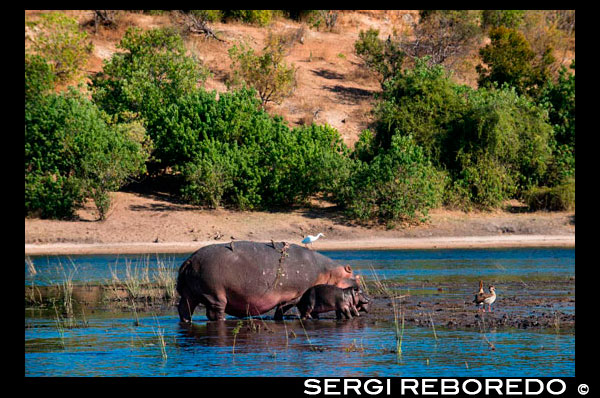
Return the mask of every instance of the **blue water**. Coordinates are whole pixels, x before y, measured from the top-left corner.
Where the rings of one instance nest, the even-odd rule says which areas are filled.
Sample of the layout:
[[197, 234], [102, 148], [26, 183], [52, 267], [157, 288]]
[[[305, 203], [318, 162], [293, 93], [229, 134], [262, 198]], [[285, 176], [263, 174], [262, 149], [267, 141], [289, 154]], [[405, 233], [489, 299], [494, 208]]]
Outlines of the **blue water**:
[[[466, 280], [482, 278], [487, 279], [507, 279], [516, 276], [522, 279], [567, 278], [574, 275], [575, 259], [575, 250], [567, 248], [525, 248], [519, 249], [419, 250], [323, 251], [323, 254], [343, 264], [350, 264], [357, 273], [370, 277], [377, 277], [392, 280], [399, 278], [406, 280], [421, 280], [435, 278], [460, 278]], [[60, 283], [67, 276], [72, 276], [72, 281], [77, 283], [86, 282], [90, 283], [110, 281], [114, 272], [119, 279], [126, 278], [127, 268], [132, 274], [148, 267], [150, 279], [156, 274], [160, 264], [174, 272], [189, 255], [156, 254], [154, 255], [127, 255], [31, 256], [37, 273], [34, 277], [26, 266], [25, 275], [25, 282], [28, 286], [34, 278], [37, 285], [43, 285]]]
[[[78, 323], [85, 319], [86, 326], [59, 330], [53, 312], [25, 309], [25, 376], [358, 376], [438, 376], [511, 376], [528, 377], [551, 376], [575, 376], [575, 334], [570, 332], [511, 329], [487, 330], [484, 336], [479, 330], [459, 330], [436, 327], [436, 331], [425, 327], [404, 327], [400, 355], [396, 351], [395, 324], [390, 321], [373, 322], [369, 315], [346, 321], [328, 319], [308, 321], [289, 319], [283, 322], [255, 319], [253, 329], [246, 319], [237, 334], [233, 334], [239, 320], [232, 318], [224, 322], [208, 322], [201, 310], [194, 315], [194, 326], [180, 326], [175, 308], [137, 312], [99, 308], [79, 314], [77, 307], [74, 314]], [[516, 278], [526, 281], [532, 279], [565, 280], [575, 274], [574, 249], [508, 249], [504, 250], [413, 250], [391, 251], [339, 251], [322, 253], [340, 262], [351, 264], [354, 269], [368, 277], [408, 280], [472, 278], [483, 276], [496, 280]], [[74, 281], [105, 282], [116, 272], [133, 272], [136, 264], [150, 263], [151, 274], [161, 264], [176, 269], [187, 256], [162, 255], [149, 257], [137, 256], [84, 256], [32, 258], [37, 274], [31, 274], [26, 266], [26, 282], [55, 282], [70, 274]], [[164, 356], [159, 336], [164, 338]], [[486, 339], [496, 347], [491, 351]]]

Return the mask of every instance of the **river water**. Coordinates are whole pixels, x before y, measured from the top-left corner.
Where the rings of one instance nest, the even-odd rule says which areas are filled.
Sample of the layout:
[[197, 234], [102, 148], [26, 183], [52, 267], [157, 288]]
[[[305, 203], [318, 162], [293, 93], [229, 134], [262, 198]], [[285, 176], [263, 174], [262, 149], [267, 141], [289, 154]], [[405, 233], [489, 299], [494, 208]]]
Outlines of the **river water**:
[[[520, 329], [467, 330], [410, 326], [399, 327], [392, 319], [374, 321], [371, 314], [345, 321], [330, 319], [300, 321], [293, 317], [277, 323], [269, 317], [241, 321], [231, 316], [224, 322], [208, 322], [200, 309], [195, 313], [193, 326], [180, 325], [175, 307], [158, 307], [141, 312], [101, 306], [92, 309], [75, 306], [74, 314], [79, 327], [62, 327], [54, 311], [25, 307], [25, 376], [343, 376], [416, 376], [446, 377], [453, 376], [508, 376], [529, 377], [552, 376], [575, 376], [575, 335], [573, 331]], [[565, 280], [575, 275], [575, 249], [529, 249], [346, 251], [327, 251], [322, 253], [343, 264], [348, 263], [368, 280], [378, 279], [403, 283], [440, 281], [476, 282], [480, 279], [495, 281], [497, 288], [503, 282]], [[56, 256], [31, 257], [35, 270], [25, 266], [25, 285], [51, 285], [69, 279], [76, 283], [104, 283], [147, 268], [150, 277], [165, 267], [172, 273], [188, 255]], [[435, 289], [424, 289], [411, 294], [436, 295]]]

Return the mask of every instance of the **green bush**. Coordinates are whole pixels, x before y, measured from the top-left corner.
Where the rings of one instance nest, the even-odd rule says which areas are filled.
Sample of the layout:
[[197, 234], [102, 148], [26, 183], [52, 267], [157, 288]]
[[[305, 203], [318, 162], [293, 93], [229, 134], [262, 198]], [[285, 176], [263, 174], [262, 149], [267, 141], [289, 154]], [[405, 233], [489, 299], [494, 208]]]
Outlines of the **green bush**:
[[379, 38], [379, 29], [370, 28], [368, 31], [360, 31], [359, 38], [354, 45], [355, 52], [358, 57], [362, 59], [368, 69], [372, 70], [377, 74], [382, 85], [397, 74], [400, 73], [405, 54], [400, 49], [398, 44], [389, 37], [385, 41]]
[[188, 54], [180, 35], [172, 29], [154, 29], [145, 31], [135, 28], [129, 28], [117, 47], [125, 51], [116, 53], [105, 64], [103, 70], [92, 78], [93, 98], [100, 107], [111, 115], [116, 115], [120, 121], [129, 121], [132, 117], [140, 118], [156, 146], [155, 160], [164, 167], [177, 163], [177, 157], [165, 136], [170, 134], [168, 117], [178, 110], [168, 108], [182, 97], [195, 92], [197, 85], [209, 75], [198, 59]]
[[48, 93], [53, 86], [53, 84], [56, 79], [54, 74], [52, 73], [51, 68], [43, 57], [36, 55], [25, 54], [25, 105]]
[[486, 66], [478, 65], [476, 69], [479, 75], [478, 82], [479, 87], [486, 87], [501, 86], [505, 83], [514, 88], [520, 94], [526, 94], [536, 97], [541, 89], [550, 77], [549, 67], [554, 61], [551, 48], [547, 48], [539, 61], [535, 53], [522, 33], [504, 26], [499, 26], [490, 30], [491, 43], [480, 49], [479, 53]]
[[229, 18], [261, 26], [267, 26], [271, 21], [274, 15], [273, 10], [224, 10], [225, 18]]
[[339, 191], [336, 196], [336, 200], [345, 207], [348, 215], [353, 218], [365, 221], [370, 220], [378, 220], [384, 222], [408, 221], [413, 222], [423, 221], [429, 210], [441, 204], [444, 182], [444, 175], [436, 170], [420, 148], [410, 136], [394, 135], [389, 150], [381, 151], [369, 164], [359, 161], [355, 163], [347, 183]]
[[200, 18], [209, 22], [217, 22], [221, 21], [224, 17], [224, 14], [222, 10], [189, 10], [188, 12], [199, 18]]
[[574, 178], [568, 179], [565, 183], [552, 187], [534, 187], [524, 195], [524, 200], [530, 210], [538, 210], [561, 211], [574, 209], [575, 205], [575, 180]]
[[43, 57], [48, 61], [52, 71], [59, 80], [65, 81], [75, 76], [85, 64], [89, 56], [93, 49], [92, 43], [87, 40], [87, 33], [80, 30], [77, 21], [59, 12], [53, 12], [46, 14], [40, 14], [40, 21], [30, 22], [26, 22], [27, 25], [35, 28], [35, 33], [27, 37], [31, 43], [32, 48], [37, 54]]
[[108, 193], [121, 187], [130, 176], [134, 176], [144, 171], [150, 145], [145, 134], [145, 130], [137, 123], [123, 124], [114, 124], [90, 101], [81, 93], [72, 89], [66, 93], [48, 95], [25, 109], [25, 215], [40, 213], [41, 217], [60, 218], [69, 218], [86, 197], [94, 199], [100, 219], [104, 218], [110, 204]]
[[384, 91], [381, 96], [382, 100], [375, 108], [376, 124], [377, 133], [376, 138], [377, 145], [383, 148], [389, 148], [393, 134], [412, 135], [416, 143], [424, 148], [426, 156], [431, 158], [434, 163], [439, 166], [441, 161], [441, 154], [448, 131], [449, 126], [455, 119], [461, 119], [466, 110], [466, 103], [457, 85], [453, 83], [443, 67], [439, 65], [428, 65], [426, 59], [419, 59], [413, 69], [405, 70], [403, 74], [397, 75], [385, 84]]
[[482, 10], [482, 27], [490, 27], [494, 28], [500, 26], [504, 26], [508, 28], [516, 29], [523, 21], [525, 10]]
[[252, 48], [242, 43], [232, 46], [229, 50], [229, 56], [231, 60], [232, 76], [229, 85], [233, 87], [246, 85], [255, 89], [260, 97], [263, 106], [270, 101], [279, 103], [286, 97], [291, 95], [296, 86], [296, 70], [293, 64], [287, 65], [284, 58], [285, 54], [285, 40], [280, 36], [269, 34], [266, 45], [261, 54], [256, 54]]
[[[486, 153], [480, 153], [472, 156], [464, 154], [459, 157], [461, 164], [461, 170], [458, 177], [450, 188], [452, 192], [449, 196], [454, 198], [454, 203], [447, 203], [467, 210], [472, 204], [481, 208], [495, 208], [500, 206], [502, 202], [510, 198], [515, 193], [515, 185], [511, 175], [502, 164], [493, 157]], [[463, 201], [462, 205], [456, 206], [457, 201]]]
[[181, 154], [175, 166], [183, 174], [182, 197], [194, 203], [214, 207], [225, 204], [244, 209], [291, 205], [303, 203], [311, 196], [319, 192], [328, 193], [336, 190], [342, 183], [348, 160], [348, 151], [336, 130], [328, 126], [306, 126], [290, 130], [281, 117], [272, 117], [263, 110], [252, 89], [244, 89], [221, 94], [216, 100], [215, 92], [210, 94], [199, 92], [182, 98], [167, 110], [167, 131], [162, 142], [168, 142], [174, 153]]
[[517, 94], [514, 89], [505, 88], [499, 89], [485, 89], [473, 90], [467, 97], [468, 108], [461, 118], [454, 121], [449, 129], [447, 139], [443, 146], [444, 152], [444, 164], [452, 171], [464, 170], [465, 164], [460, 154], [471, 156], [470, 163], [477, 163], [476, 158], [489, 157], [488, 163], [494, 163], [508, 174], [507, 178], [513, 182], [517, 193], [539, 183], [543, 178], [548, 163], [551, 158], [551, 150], [549, 145], [552, 129], [548, 123], [545, 111], [526, 98]]

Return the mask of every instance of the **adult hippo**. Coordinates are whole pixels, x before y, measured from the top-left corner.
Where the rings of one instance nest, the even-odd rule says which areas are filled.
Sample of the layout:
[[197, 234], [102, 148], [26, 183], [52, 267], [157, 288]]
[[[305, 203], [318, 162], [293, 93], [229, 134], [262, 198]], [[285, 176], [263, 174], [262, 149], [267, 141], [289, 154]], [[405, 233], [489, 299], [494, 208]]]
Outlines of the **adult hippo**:
[[209, 320], [225, 320], [225, 313], [238, 317], [263, 314], [276, 307], [275, 319], [282, 319], [284, 313], [295, 305], [307, 289], [318, 284], [329, 284], [344, 288], [357, 285], [350, 265], [342, 266], [325, 256], [297, 245], [280, 242], [263, 243], [247, 241], [236, 241], [231, 243], [217, 244], [206, 246], [196, 251], [180, 266], [177, 283], [177, 290], [181, 297], [178, 307], [181, 322], [190, 322], [195, 308], [200, 303], [206, 306], [206, 314]]

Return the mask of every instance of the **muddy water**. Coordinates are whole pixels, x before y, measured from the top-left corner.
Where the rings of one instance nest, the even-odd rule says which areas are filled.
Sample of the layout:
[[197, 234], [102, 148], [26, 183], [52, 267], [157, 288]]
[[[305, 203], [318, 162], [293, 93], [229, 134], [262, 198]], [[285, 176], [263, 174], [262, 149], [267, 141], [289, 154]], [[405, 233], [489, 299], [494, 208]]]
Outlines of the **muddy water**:
[[[376, 298], [377, 310], [346, 322], [330, 319], [299, 321], [292, 313], [282, 322], [273, 321], [270, 313], [259, 319], [241, 321], [232, 317], [225, 322], [207, 322], [202, 308], [197, 309], [192, 326], [181, 326], [173, 306], [151, 305], [136, 309], [103, 305], [79, 306], [76, 302], [69, 323], [52, 309], [25, 308], [25, 376], [403, 376], [575, 376], [574, 327], [528, 328], [496, 325], [492, 319], [525, 319], [535, 312], [564, 313], [574, 310], [574, 249], [519, 249], [512, 250], [351, 251], [323, 253], [338, 261], [350, 264], [369, 281], [379, 278], [407, 297], [397, 303], [406, 309], [405, 325], [398, 324], [398, 336], [390, 303], [382, 298]], [[26, 284], [56, 283], [66, 276], [75, 281], [87, 283], [106, 282], [114, 272], [132, 272], [136, 262], [148, 264], [149, 273], [155, 272], [159, 262], [173, 264], [173, 270], [188, 256], [169, 255], [140, 259], [144, 256], [85, 256], [32, 258], [36, 271], [34, 276], [26, 266]], [[479, 319], [468, 302], [480, 278], [495, 284], [500, 295], [494, 312]], [[457, 312], [474, 323], [468, 327], [455, 327], [448, 327], [442, 314]], [[418, 310], [425, 314], [423, 323], [410, 321], [418, 318]], [[541, 294], [545, 302], [536, 301]]]

